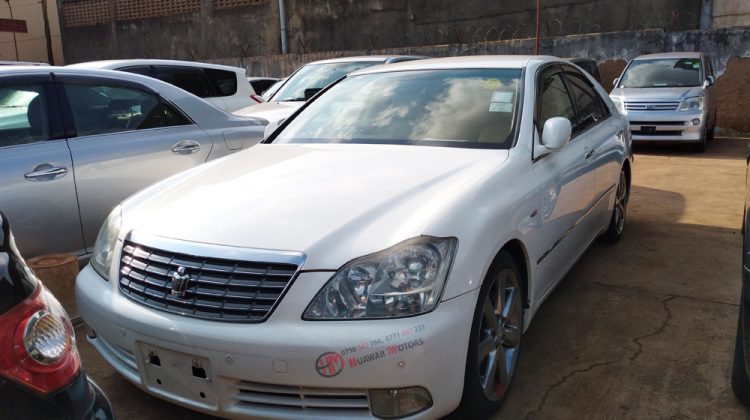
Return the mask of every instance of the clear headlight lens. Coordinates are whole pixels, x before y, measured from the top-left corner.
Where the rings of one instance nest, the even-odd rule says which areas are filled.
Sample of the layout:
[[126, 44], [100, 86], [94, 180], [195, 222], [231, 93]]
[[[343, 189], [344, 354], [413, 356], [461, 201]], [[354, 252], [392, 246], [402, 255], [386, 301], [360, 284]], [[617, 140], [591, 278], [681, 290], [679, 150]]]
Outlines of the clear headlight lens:
[[702, 111], [704, 104], [704, 97], [692, 97], [686, 99], [681, 103], [679, 107], [679, 111]]
[[109, 272], [116, 242], [121, 226], [121, 207], [117, 206], [110, 214], [101, 228], [96, 239], [94, 250], [90, 260], [91, 267], [101, 276], [108, 281]]
[[315, 297], [305, 312], [303, 318], [308, 320], [385, 318], [415, 315], [430, 311], [437, 305], [455, 253], [457, 238], [418, 237], [401, 243], [384, 251], [357, 259], [342, 267], [328, 282]]
[[615, 106], [618, 112], [622, 114], [625, 114], [624, 102], [621, 99], [612, 97], [609, 99], [611, 99]]

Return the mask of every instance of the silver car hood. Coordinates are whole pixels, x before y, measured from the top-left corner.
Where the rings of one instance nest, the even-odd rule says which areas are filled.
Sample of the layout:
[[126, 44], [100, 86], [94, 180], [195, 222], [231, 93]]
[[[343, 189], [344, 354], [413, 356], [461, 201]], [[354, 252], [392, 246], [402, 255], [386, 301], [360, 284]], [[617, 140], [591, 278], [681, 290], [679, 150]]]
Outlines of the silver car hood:
[[610, 93], [610, 97], [622, 99], [629, 101], [655, 101], [659, 100], [672, 101], [681, 101], [689, 97], [701, 96], [704, 93], [702, 87], [698, 86], [694, 87], [681, 87], [659, 88], [616, 88]]

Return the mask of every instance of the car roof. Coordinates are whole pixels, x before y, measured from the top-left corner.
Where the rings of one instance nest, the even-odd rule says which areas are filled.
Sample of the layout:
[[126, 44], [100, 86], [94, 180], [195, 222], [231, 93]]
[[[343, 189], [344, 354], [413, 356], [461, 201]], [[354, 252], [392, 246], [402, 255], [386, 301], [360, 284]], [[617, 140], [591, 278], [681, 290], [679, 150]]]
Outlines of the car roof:
[[666, 53], [662, 53], [648, 54], [639, 56], [634, 60], [655, 59], [683, 58], [701, 58], [701, 52], [668, 52]]
[[307, 65], [314, 64], [344, 63], [351, 62], [379, 62], [384, 63], [389, 60], [392, 59], [404, 58], [414, 60], [425, 58], [421, 56], [401, 55], [371, 55], [369, 56], [361, 56], [341, 57], [335, 58], [316, 61], [308, 63]]
[[439, 69], [494, 68], [523, 68], [528, 66], [530, 62], [535, 61], [545, 62], [550, 61], [561, 61], [559, 58], [550, 56], [498, 55], [486, 55], [484, 56], [465, 56], [427, 59], [395, 63], [387, 66], [379, 66], [362, 69], [356, 71], [350, 74], [355, 75], [374, 73], [380, 73], [392, 71]]
[[228, 66], [209, 63], [175, 60], [145, 59], [122, 59], [120, 60], [106, 60], [85, 62], [73, 64], [65, 67], [85, 68], [115, 69], [127, 66], [150, 65], [165, 65], [208, 68], [231, 71], [235, 72], [239, 70], [244, 73], [245, 69], [237, 67]]

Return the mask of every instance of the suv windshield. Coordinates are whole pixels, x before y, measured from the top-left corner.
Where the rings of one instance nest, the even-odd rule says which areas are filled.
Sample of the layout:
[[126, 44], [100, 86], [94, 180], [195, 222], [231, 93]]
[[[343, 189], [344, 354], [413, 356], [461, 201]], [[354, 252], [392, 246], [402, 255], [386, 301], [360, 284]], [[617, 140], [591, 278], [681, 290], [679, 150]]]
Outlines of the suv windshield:
[[702, 73], [701, 62], [700, 58], [669, 58], [667, 59], [650, 59], [636, 60], [632, 62], [623, 75], [619, 87], [628, 88], [649, 88], [672, 87], [683, 87], [700, 86], [703, 80]]
[[402, 71], [351, 76], [336, 85], [309, 105], [280, 132], [273, 142], [280, 143], [354, 143], [409, 144], [494, 148], [511, 148], [520, 92], [521, 69], [462, 69], [453, 70]]
[[287, 82], [283, 85], [271, 99], [271, 101], [279, 102], [284, 101], [306, 101], [305, 91], [309, 89], [315, 89], [320, 90], [347, 74], [359, 69], [384, 63], [377, 61], [364, 61], [362, 62], [347, 62], [323, 64], [310, 64], [303, 67], [290, 77]]

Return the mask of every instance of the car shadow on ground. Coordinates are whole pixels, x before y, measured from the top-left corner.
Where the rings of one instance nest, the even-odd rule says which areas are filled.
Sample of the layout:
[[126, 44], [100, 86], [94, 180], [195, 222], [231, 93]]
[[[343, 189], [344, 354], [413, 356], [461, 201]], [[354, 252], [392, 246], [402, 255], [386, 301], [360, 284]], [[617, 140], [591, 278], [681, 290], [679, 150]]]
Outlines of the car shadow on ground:
[[749, 139], [740, 137], [718, 137], [714, 140], [721, 139], [720, 143], [716, 141], [711, 141], [707, 147], [706, 152], [702, 153], [695, 152], [692, 145], [675, 143], [637, 143], [633, 145], [633, 149], [636, 155], [644, 155], [665, 156], [685, 158], [704, 159], [724, 159], [743, 158], [747, 155]]

